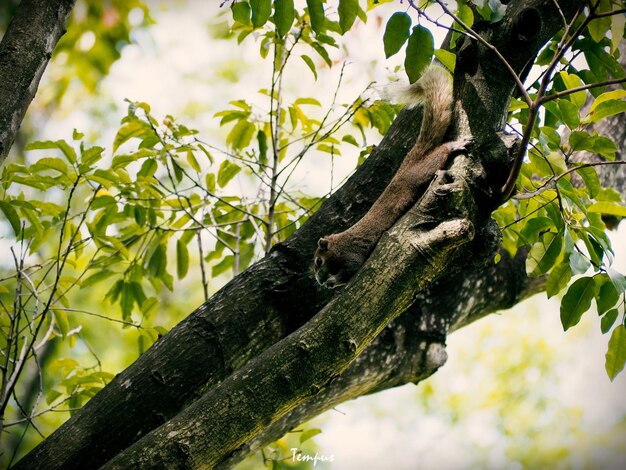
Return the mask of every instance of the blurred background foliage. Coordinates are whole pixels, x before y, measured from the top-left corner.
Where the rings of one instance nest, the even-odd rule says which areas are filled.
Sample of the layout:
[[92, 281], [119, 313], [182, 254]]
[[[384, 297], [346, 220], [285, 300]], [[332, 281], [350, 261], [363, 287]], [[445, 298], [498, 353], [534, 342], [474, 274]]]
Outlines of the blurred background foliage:
[[[385, 23], [398, 7], [387, 2], [363, 2], [353, 13], [337, 13], [335, 1], [325, 5], [333, 20], [319, 25], [299, 5], [292, 21], [297, 27], [280, 26], [279, 39], [271, 22], [261, 27], [246, 2], [207, 5], [204, 1], [78, 1], [67, 33], [59, 44], [3, 172], [4, 195], [17, 208], [0, 227], [0, 299], [11, 305], [16, 287], [27, 282], [15, 274], [21, 262], [32, 267], [23, 271], [40, 285], [43, 300], [55, 286], [68, 293], [54, 298], [56, 307], [41, 326], [50, 333], [22, 375], [6, 411], [0, 466], [21, 455], [50, 433], [156, 340], [232, 277], [265, 253], [271, 244], [288, 236], [363, 161], [400, 109], [379, 99], [380, 89], [372, 81], [385, 83], [409, 67], [416, 74], [420, 68], [396, 54], [412, 34], [391, 35]], [[488, 318], [450, 338], [450, 363], [425, 384], [401, 388], [350, 402], [302, 427], [240, 464], [240, 468], [314, 468], [312, 464], [294, 461], [290, 450], [335, 457], [336, 464], [317, 463], [316, 468], [364, 468], [384, 462], [399, 468], [487, 468], [588, 467], [623, 462], [626, 408], [617, 391], [625, 389], [623, 375], [611, 385], [602, 371], [607, 338], [599, 336], [599, 321], [588, 317], [565, 338], [558, 320], [558, 303], [532, 301], [501, 317]], [[5, 29], [18, 1], [10, 0], [0, 4], [0, 32]], [[441, 51], [420, 49], [419, 62], [434, 55], [453, 68], [455, 59]], [[33, 295], [20, 308], [35, 321], [39, 298]], [[591, 383], [573, 385], [569, 378], [589, 373]], [[500, 215], [503, 225], [515, 212], [505, 207]], [[510, 111], [523, 119], [526, 111], [521, 104]], [[432, 34], [420, 27], [412, 31], [421, 38]], [[61, 252], [64, 276], [58, 276], [61, 263], [52, 261]], [[508, 237], [511, 250], [518, 247], [519, 238]], [[485, 1], [480, 14], [492, 18]], [[2, 312], [1, 327], [6, 328], [9, 317]], [[32, 409], [33, 420], [22, 418]]]

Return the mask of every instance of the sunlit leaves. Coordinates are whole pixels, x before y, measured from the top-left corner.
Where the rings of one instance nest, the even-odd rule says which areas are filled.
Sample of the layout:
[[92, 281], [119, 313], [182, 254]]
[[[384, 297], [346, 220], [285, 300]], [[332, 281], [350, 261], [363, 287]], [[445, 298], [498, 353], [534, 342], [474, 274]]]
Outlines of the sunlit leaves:
[[456, 64], [456, 55], [449, 51], [442, 49], [437, 49], [434, 53], [435, 57], [451, 72], [454, 73]]
[[229, 181], [233, 178], [241, 171], [241, 167], [225, 159], [220, 166], [218, 173], [217, 181], [219, 186], [223, 188], [227, 185]]
[[240, 150], [248, 146], [255, 134], [256, 128], [252, 123], [241, 119], [230, 131], [226, 139], [226, 143], [236, 150]]
[[149, 123], [145, 122], [131, 116], [128, 121], [118, 131], [113, 143], [113, 150], [114, 152], [123, 144], [132, 138], [138, 138], [155, 137], [151, 127], [150, 127]]
[[34, 150], [57, 149], [61, 151], [69, 163], [76, 163], [76, 152], [68, 143], [63, 140], [58, 140], [56, 141], [41, 141], [33, 142], [29, 144], [25, 147], [25, 150]]
[[546, 232], [540, 236], [539, 241], [533, 246], [528, 255], [526, 262], [526, 268], [529, 273], [533, 275], [537, 275], [545, 273], [554, 265], [560, 254], [563, 244], [563, 238], [560, 233]]
[[587, 208], [588, 212], [593, 212], [622, 217], [626, 217], [626, 206], [619, 204], [615, 202], [607, 201], [600, 201], [594, 203]]
[[610, 379], [612, 380], [616, 377], [618, 373], [622, 371], [626, 362], [626, 327], [623, 325], [619, 325], [614, 329], [608, 344], [608, 350], [606, 354], [606, 360], [605, 367]]
[[580, 151], [587, 151], [600, 154], [609, 160], [614, 160], [617, 148], [615, 143], [610, 139], [604, 136], [596, 136], [580, 131], [574, 131], [570, 136], [569, 142], [573, 150]]

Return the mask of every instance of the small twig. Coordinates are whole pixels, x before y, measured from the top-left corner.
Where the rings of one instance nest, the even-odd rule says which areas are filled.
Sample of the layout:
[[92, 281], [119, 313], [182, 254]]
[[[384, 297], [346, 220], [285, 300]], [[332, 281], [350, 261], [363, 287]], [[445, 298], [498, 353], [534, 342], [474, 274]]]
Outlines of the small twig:
[[555, 186], [558, 181], [564, 177], [583, 168], [608, 165], [625, 165], [626, 161], [604, 161], [600, 162], [591, 162], [582, 164], [568, 170], [558, 175], [555, 175], [551, 177], [534, 191], [527, 193], [517, 194], [512, 198], [519, 200], [530, 199], [540, 194], [550, 188]]
[[207, 302], [209, 298], [208, 293], [208, 283], [204, 263], [204, 257], [202, 243], [201, 232], [199, 229], [196, 233], [197, 244], [199, 253], [199, 262], [201, 273], [203, 290], [205, 302]]
[[540, 103], [542, 105], [548, 102], [576, 92], [583, 91], [594, 88], [615, 84], [626, 83], [626, 78], [618, 78], [601, 82], [584, 85], [559, 92], [550, 95], [546, 95], [541, 98]]

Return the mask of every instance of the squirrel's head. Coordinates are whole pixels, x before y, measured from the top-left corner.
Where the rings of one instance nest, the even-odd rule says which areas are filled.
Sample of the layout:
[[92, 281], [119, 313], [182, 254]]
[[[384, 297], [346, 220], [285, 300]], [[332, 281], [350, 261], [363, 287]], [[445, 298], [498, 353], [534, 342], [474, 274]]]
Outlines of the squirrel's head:
[[340, 238], [335, 235], [330, 235], [319, 240], [314, 259], [313, 268], [317, 282], [321, 285], [328, 288], [335, 288], [346, 284], [352, 277], [364, 262], [364, 257], [346, 247], [342, 246]]

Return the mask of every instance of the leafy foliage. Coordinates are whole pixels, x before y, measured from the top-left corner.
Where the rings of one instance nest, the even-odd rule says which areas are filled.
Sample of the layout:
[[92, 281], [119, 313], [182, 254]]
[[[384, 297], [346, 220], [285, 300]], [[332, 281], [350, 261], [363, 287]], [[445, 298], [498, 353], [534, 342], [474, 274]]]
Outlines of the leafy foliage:
[[[303, 158], [314, 151], [318, 158], [341, 155], [343, 146], [360, 147], [367, 127], [385, 133], [399, 109], [381, 101], [373, 102], [357, 97], [352, 103], [323, 105], [314, 97], [288, 97], [281, 87], [281, 78], [294, 59], [300, 56], [315, 75], [318, 66], [311, 56], [331, 66], [329, 48], [336, 48], [342, 32], [338, 21], [324, 17], [323, 2], [310, 1], [306, 12], [296, 11], [292, 2], [234, 2], [231, 6], [234, 30], [242, 41], [252, 30], [261, 35], [260, 55], [271, 59], [275, 66], [267, 87], [258, 91], [257, 99], [234, 100], [214, 118], [227, 132], [222, 149], [199, 138], [197, 131], [178, 122], [173, 116], [155, 117], [147, 103], [131, 102], [109, 149], [88, 144], [84, 134], [75, 130], [71, 138], [32, 142], [25, 147], [27, 164], [10, 162], [1, 169], [0, 213], [12, 240], [11, 265], [4, 265], [0, 288], [2, 333], [0, 347], [5, 357], [17, 357], [2, 374], [16, 379], [5, 383], [1, 398], [8, 419], [5, 425], [15, 435], [32, 428], [31, 421], [52, 411], [73, 413], [113, 377], [98, 361], [96, 367], [82, 365], [71, 350], [90, 347], [86, 325], [92, 320], [114, 322], [133, 332], [138, 354], [142, 353], [173, 324], [160, 313], [171, 292], [197, 272], [205, 298], [214, 284], [240, 272], [299, 227], [324, 198], [308, 196], [289, 182]], [[29, 392], [20, 386], [25, 371], [37, 366], [40, 348], [46, 347], [54, 357], [41, 373], [45, 380], [45, 393], [24, 410], [17, 395]], [[80, 298], [99, 293], [105, 313], [83, 307]], [[86, 31], [74, 28], [60, 49], [76, 47], [76, 39]], [[109, 11], [103, 6], [88, 11], [83, 27]], [[370, 147], [365, 146], [360, 159], [367, 157]], [[15, 335], [27, 323], [27, 334]], [[110, 61], [99, 68], [105, 75]], [[116, 38], [119, 32], [97, 39]], [[128, 8], [138, 7], [140, 3], [128, 3]]]
[[[306, 7], [292, 0], [230, 0], [231, 30], [239, 43], [253, 44], [273, 64], [271, 77], [256, 95], [234, 100], [214, 115], [227, 132], [222, 148], [202, 140], [196, 132], [170, 116], [158, 120], [147, 103], [131, 102], [109, 150], [88, 144], [84, 136], [75, 130], [71, 139], [32, 142], [25, 149], [37, 158], [32, 164], [10, 163], [2, 168], [0, 210], [12, 241], [10, 266], [0, 282], [0, 346], [6, 361], [1, 403], [16, 420], [7, 425], [28, 429], [33, 419], [51, 410], [74, 412], [113, 377], [99, 363], [95, 368], [58, 354], [51, 361], [52, 380], [45, 379], [45, 406], [38, 399], [24, 412], [15, 390], [29, 363], [38, 366], [40, 348], [85, 345], [80, 314], [116, 322], [134, 331], [138, 353], [142, 353], [167, 330], [157, 312], [169, 293], [195, 270], [200, 273], [206, 298], [211, 280], [236, 274], [296, 230], [324, 199], [304, 194], [289, 183], [302, 158], [340, 157], [346, 148], [360, 147], [360, 163], [370, 154], [366, 129], [387, 133], [399, 107], [357, 96], [352, 102], [323, 105], [315, 96], [287, 96], [281, 80], [290, 65], [303, 62], [316, 80], [321, 68], [336, 66], [333, 52], [340, 49], [342, 37], [368, 18], [359, 0], [306, 0]], [[626, 206], [616, 191], [601, 186], [595, 165], [574, 163], [578, 152], [594, 152], [613, 165], [617, 143], [592, 131], [593, 124], [626, 110], [626, 91], [595, 85], [626, 76], [617, 58], [625, 23], [614, 2], [601, 0], [592, 11], [583, 11], [572, 25], [575, 36], [556, 36], [537, 59], [543, 75], [510, 104], [509, 122], [514, 130], [529, 136], [530, 151], [518, 179], [518, 196], [493, 213], [503, 232], [503, 248], [512, 255], [522, 248], [528, 251], [528, 275], [545, 277], [548, 297], [564, 292], [560, 316], [565, 330], [575, 326], [595, 301], [603, 333], [610, 333], [605, 370], [613, 379], [626, 363], [626, 278], [611, 267], [615, 256], [607, 231], [606, 216], [626, 218]], [[129, 2], [88, 2], [74, 16], [74, 23], [55, 54], [71, 72], [55, 83], [57, 99], [63, 95], [75, 76], [92, 92], [132, 37], [129, 13], [141, 11], [141, 26], [151, 22], [146, 6], [140, 0]], [[385, 26], [381, 43], [388, 58], [405, 50], [404, 69], [412, 82], [435, 57], [453, 72], [457, 56], [448, 49], [437, 49], [428, 22], [438, 24], [425, 8], [429, 2], [402, 2]], [[493, 22], [502, 20], [507, 7], [499, 1], [457, 2], [452, 18], [451, 49], [462, 34], [470, 34], [475, 19]], [[110, 315], [76, 309], [76, 299], [100, 288]], [[301, 442], [315, 435], [316, 429], [303, 432]], [[382, 3], [368, 0], [367, 11]]]
[[[523, 132], [530, 134], [531, 146], [518, 180], [519, 196], [496, 211], [495, 216], [503, 229], [503, 247], [513, 256], [520, 247], [528, 249], [527, 270], [531, 276], [546, 276], [546, 290], [549, 297], [566, 290], [561, 305], [561, 320], [565, 331], [577, 324], [595, 299], [602, 319], [601, 330], [607, 334], [620, 318], [608, 346], [607, 371], [612, 379], [623, 366], [619, 329], [625, 324], [626, 278], [612, 268], [615, 254], [607, 233], [606, 217], [625, 217], [626, 206], [617, 192], [610, 188], [602, 188], [596, 170], [597, 165], [614, 164], [617, 145], [611, 139], [593, 132], [593, 124], [626, 110], [626, 91], [598, 86], [598, 82], [610, 80], [621, 81], [626, 77], [623, 67], [618, 63], [619, 53], [617, 35], [621, 38], [624, 30], [623, 17], [616, 3], [600, 1], [593, 11], [577, 16], [573, 25], [577, 32], [572, 38], [556, 36], [540, 55], [538, 65], [543, 67], [542, 77], [528, 88], [531, 105], [521, 97], [510, 104], [510, 121], [523, 125]], [[576, 156], [583, 152], [597, 154], [603, 161], [595, 165], [577, 163]], [[598, 30], [600, 24], [616, 25], [611, 39]], [[542, 106], [546, 109], [543, 118], [533, 119], [531, 107]], [[581, 53], [585, 56], [587, 69], [574, 59]], [[571, 277], [582, 274], [568, 287]]]

